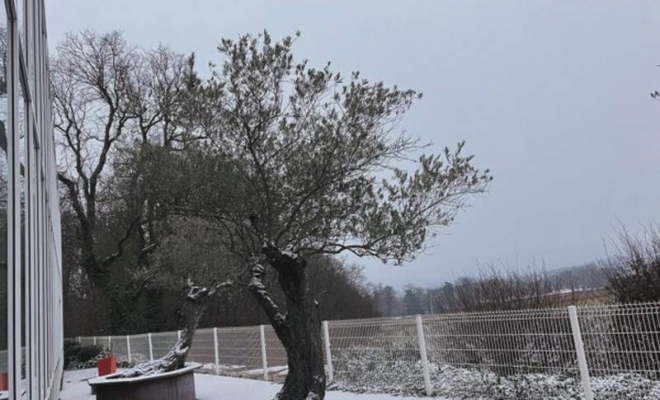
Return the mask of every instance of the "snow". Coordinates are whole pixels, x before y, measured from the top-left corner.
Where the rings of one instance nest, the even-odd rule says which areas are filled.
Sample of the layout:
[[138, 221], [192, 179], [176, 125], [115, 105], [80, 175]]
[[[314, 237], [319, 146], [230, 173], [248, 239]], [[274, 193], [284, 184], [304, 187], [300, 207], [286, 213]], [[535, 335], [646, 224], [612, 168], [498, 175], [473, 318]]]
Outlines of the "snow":
[[[502, 376], [486, 369], [467, 368], [431, 362], [428, 365], [434, 394], [460, 400], [534, 399], [553, 400], [580, 399], [582, 390], [579, 376], [576, 372], [569, 374], [520, 373], [513, 375]], [[333, 359], [334, 367], [334, 381], [329, 388], [357, 393], [389, 393], [394, 395], [415, 396], [425, 396], [425, 390], [421, 360], [402, 360], [396, 352], [402, 349], [391, 346], [363, 347], [355, 346], [343, 351], [339, 356]], [[653, 380], [641, 374], [629, 373], [621, 373], [607, 376], [592, 376], [591, 381], [594, 398], [601, 400], [620, 400], [624, 399], [647, 400], [660, 400], [660, 380]]]
[[91, 389], [87, 382], [87, 380], [98, 377], [96, 369], [81, 369], [83, 370], [64, 371], [63, 386], [60, 396], [60, 400], [90, 400], [95, 399], [95, 396], [91, 395]]
[[[265, 370], [270, 374], [268, 375], [275, 374], [280, 374], [280, 373], [288, 371], [288, 367], [286, 366], [272, 366], [274, 367], [269, 367]], [[251, 375], [258, 376], [263, 375], [263, 369], [253, 369], [244, 371], [245, 375]]]
[[158, 375], [160, 377], [175, 376], [184, 374], [202, 367], [202, 365], [198, 363], [187, 363], [184, 368], [177, 369], [172, 371], [155, 373], [157, 372], [151, 370], [143, 375], [133, 376], [130, 374], [137, 369], [133, 369], [121, 370], [114, 374], [91, 379], [88, 383], [95, 385], [116, 384], [120, 383], [141, 382], [152, 380]]
[[[490, 400], [516, 398], [554, 400], [582, 399], [579, 377], [528, 373], [507, 377], [499, 377], [491, 372], [435, 364], [431, 363], [431, 378], [436, 399], [471, 400], [475, 399]], [[370, 365], [353, 364], [349, 372], [344, 369], [335, 370], [335, 381], [325, 397], [329, 400], [421, 400], [425, 397], [424, 384], [418, 363], [399, 363], [394, 364]], [[241, 366], [243, 378], [200, 374], [195, 374], [198, 400], [234, 398], [249, 400], [271, 400], [278, 391], [282, 384], [253, 379], [261, 376], [262, 370], [258, 369], [247, 371]], [[592, 377], [592, 387], [595, 397], [600, 400], [619, 400], [623, 399], [650, 400], [660, 399], [660, 382], [637, 374], [628, 373], [601, 377]], [[96, 369], [65, 371], [61, 400], [95, 400], [86, 381], [96, 377]], [[283, 367], [269, 367], [271, 377], [287, 372], [286, 368], [276, 375], [277, 370]]]
[[[204, 374], [195, 374], [197, 400], [235, 399], [248, 400], [271, 400], [282, 385], [268, 382], [247, 379], [226, 377]], [[65, 371], [63, 389], [60, 396], [60, 400], [95, 400], [86, 381], [96, 376], [96, 369], [84, 369], [86, 370]], [[329, 391], [326, 395], [326, 400], [419, 400], [418, 397], [395, 396], [384, 394], [358, 394], [336, 391]]]

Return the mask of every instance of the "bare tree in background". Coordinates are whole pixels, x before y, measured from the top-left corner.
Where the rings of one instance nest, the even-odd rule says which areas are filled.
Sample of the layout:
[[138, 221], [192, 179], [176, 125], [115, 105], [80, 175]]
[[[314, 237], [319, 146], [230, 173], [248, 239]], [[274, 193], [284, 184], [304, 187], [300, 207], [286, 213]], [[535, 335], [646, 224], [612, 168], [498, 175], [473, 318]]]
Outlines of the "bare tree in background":
[[615, 297], [618, 302], [623, 303], [652, 302], [660, 300], [660, 229], [655, 225], [650, 225], [640, 237], [633, 236], [623, 227], [618, 234], [618, 239], [614, 244], [616, 251], [602, 263], [608, 277], [608, 289]]
[[475, 311], [493, 311], [548, 308], [562, 306], [575, 303], [579, 293], [575, 291], [561, 293], [565, 286], [560, 276], [550, 273], [544, 268], [539, 269], [531, 267], [527, 269], [511, 268], [499, 268], [491, 264], [488, 268], [481, 270], [475, 277], [463, 277], [458, 279], [453, 283], [446, 283], [437, 293], [435, 304], [438, 312]]
[[[644, 303], [660, 301], [660, 226], [652, 224], [639, 235], [633, 235], [624, 226], [620, 229], [615, 240], [613, 240], [614, 252], [602, 264], [608, 276], [608, 289], [618, 303]], [[611, 323], [618, 334], [613, 336], [612, 341], [616, 350], [611, 353], [614, 362], [625, 368], [633, 369], [635, 368], [654, 371], [660, 369], [660, 361], [651, 357], [644, 357], [640, 360], [619, 356], [623, 354], [641, 354], [646, 353], [651, 349], [660, 349], [660, 337], [656, 334], [640, 334], [640, 332], [660, 332], [660, 321], [654, 318], [640, 319], [622, 317], [612, 318]]]
[[[146, 256], [159, 245], [159, 236], [154, 224], [160, 217], [157, 201], [143, 192], [139, 172], [129, 177], [122, 177], [128, 182], [121, 187], [121, 193], [112, 192], [116, 185], [108, 184], [122, 148], [137, 146], [143, 150], [153, 145], [175, 150], [193, 134], [185, 127], [183, 112], [189, 105], [190, 88], [195, 86], [196, 78], [192, 69], [192, 60], [163, 47], [148, 52], [129, 46], [118, 31], [100, 35], [89, 30], [77, 34], [70, 34], [59, 46], [51, 67], [57, 141], [60, 150], [58, 178], [62, 185], [65, 199], [77, 221], [80, 265], [96, 288], [103, 288], [107, 281], [105, 277], [110, 268], [123, 254], [127, 241], [137, 232], [142, 243], [141, 255]], [[123, 202], [123, 232], [115, 238], [114, 249], [100, 248], [98, 241], [99, 219], [118, 198]]]

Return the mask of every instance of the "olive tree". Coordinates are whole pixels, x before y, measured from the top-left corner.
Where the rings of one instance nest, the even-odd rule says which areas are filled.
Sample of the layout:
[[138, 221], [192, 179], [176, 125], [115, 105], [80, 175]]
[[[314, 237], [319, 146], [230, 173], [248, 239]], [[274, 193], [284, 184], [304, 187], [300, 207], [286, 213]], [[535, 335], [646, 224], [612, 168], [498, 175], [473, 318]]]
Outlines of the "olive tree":
[[[266, 32], [258, 36], [245, 35], [236, 40], [222, 40], [219, 49], [223, 61], [212, 68], [213, 76], [204, 84], [203, 97], [196, 116], [210, 140], [170, 160], [175, 167], [165, 167], [166, 161], [159, 162], [165, 171], [177, 171], [178, 177], [167, 176], [168, 183], [180, 178], [180, 185], [189, 185], [188, 197], [178, 205], [181, 213], [203, 218], [213, 225], [228, 250], [241, 257], [250, 275], [248, 288], [263, 309], [287, 353], [289, 371], [278, 398], [296, 400], [325, 397], [325, 377], [318, 305], [309, 288], [307, 259], [316, 254], [332, 255], [344, 252], [377, 258], [387, 263], [400, 264], [413, 259], [426, 245], [439, 228], [450, 225], [470, 194], [485, 192], [492, 176], [472, 165], [473, 157], [463, 155], [464, 143], [440, 153], [419, 156], [414, 170], [396, 168], [410, 163], [415, 152], [425, 147], [400, 129], [399, 124], [405, 113], [422, 94], [362, 79], [356, 71], [346, 79], [331, 70], [329, 64], [319, 69], [310, 67], [306, 61], [295, 61], [290, 50], [295, 39], [288, 37], [276, 43]], [[285, 296], [282, 304], [278, 304], [270, 294], [263, 278], [272, 269]]]

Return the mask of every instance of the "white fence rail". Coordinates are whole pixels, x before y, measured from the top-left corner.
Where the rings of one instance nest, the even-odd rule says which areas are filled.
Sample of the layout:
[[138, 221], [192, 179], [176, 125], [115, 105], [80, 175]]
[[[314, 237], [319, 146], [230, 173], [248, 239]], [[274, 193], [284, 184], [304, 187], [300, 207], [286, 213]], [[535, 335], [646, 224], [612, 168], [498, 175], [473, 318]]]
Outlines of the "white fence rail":
[[[482, 313], [464, 313], [324, 322], [322, 329], [328, 379], [334, 386], [345, 390], [443, 396], [451, 398], [514, 399], [542, 398], [547, 399], [660, 399], [660, 302], [634, 305], [615, 305]], [[199, 329], [189, 356], [190, 360], [205, 364], [210, 371], [263, 379], [277, 379], [285, 376], [287, 361], [284, 349], [270, 326]], [[82, 344], [112, 345], [113, 352], [118, 358], [137, 362], [164, 355], [176, 341], [179, 334], [175, 331], [125, 336], [81, 337]]]

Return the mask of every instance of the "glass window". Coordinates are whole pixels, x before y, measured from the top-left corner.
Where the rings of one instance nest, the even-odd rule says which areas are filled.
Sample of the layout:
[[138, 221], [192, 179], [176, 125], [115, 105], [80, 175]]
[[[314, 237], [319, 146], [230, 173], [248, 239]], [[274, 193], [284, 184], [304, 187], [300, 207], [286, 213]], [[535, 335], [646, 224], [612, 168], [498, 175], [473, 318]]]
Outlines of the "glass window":
[[13, 0], [15, 1], [19, 34], [20, 40], [25, 44], [24, 40], [25, 36], [25, 16], [26, 12], [25, 4], [25, 0]]
[[27, 278], [26, 246], [28, 242], [26, 237], [27, 203], [27, 175], [28, 171], [27, 158], [27, 144], [26, 113], [25, 98], [22, 85], [19, 85], [18, 107], [19, 117], [18, 126], [20, 153], [20, 176], [19, 180], [20, 188], [20, 240], [21, 248], [20, 259], [21, 281], [21, 377], [21, 388], [27, 391], [27, 385], [24, 383], [27, 378], [27, 354], [26, 350], [27, 326], [27, 296], [29, 288], [27, 286]]
[[5, 7], [0, 5], [0, 392], [8, 390], [8, 317], [7, 313], [8, 301], [7, 235], [8, 178], [7, 135], [8, 128], [7, 119], [7, 112], [8, 108], [7, 99], [7, 18]]
[[23, 43], [28, 52], [25, 55], [25, 59], [28, 66], [28, 87], [30, 91], [31, 98], [34, 99], [35, 95], [36, 65], [35, 66], [36, 61], [35, 42], [39, 35], [38, 24], [35, 23], [36, 20], [34, 3], [28, 3], [28, 11], [26, 16], [26, 20], [25, 39]]

